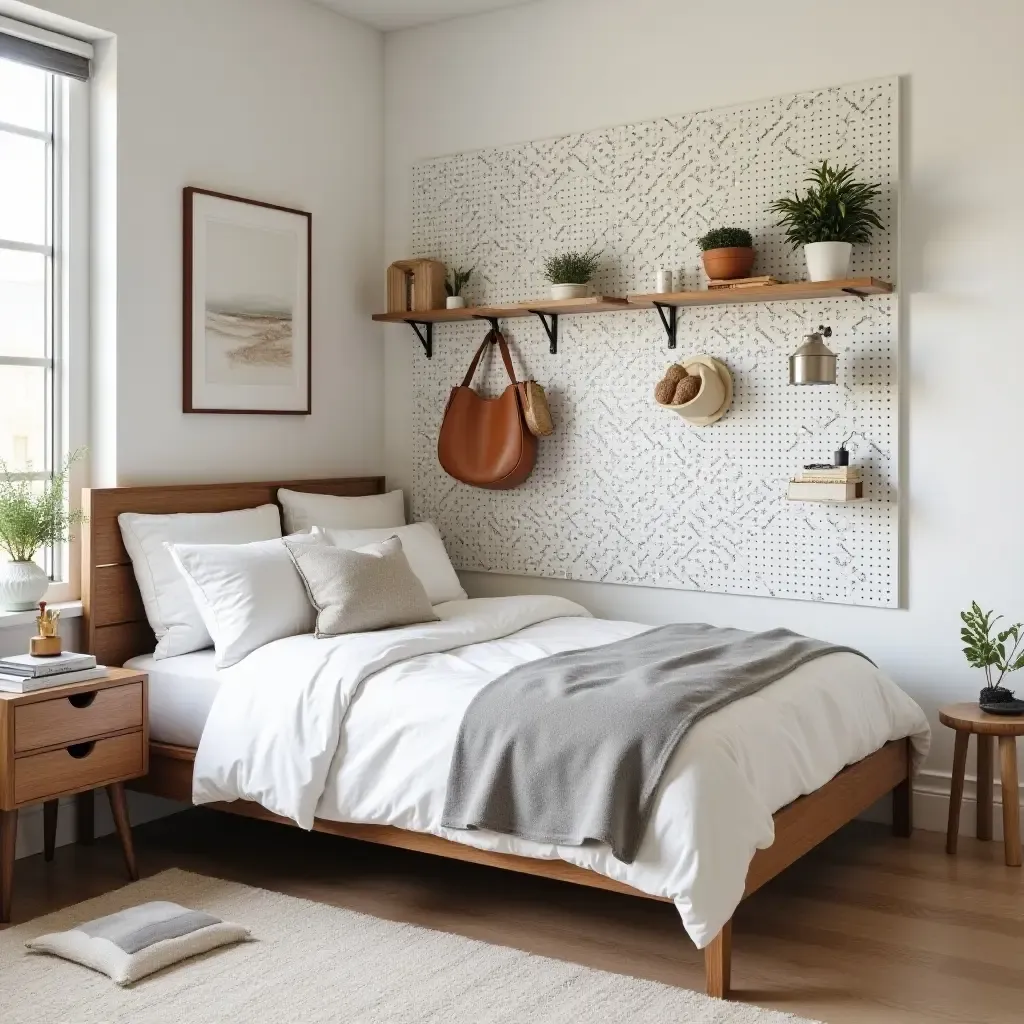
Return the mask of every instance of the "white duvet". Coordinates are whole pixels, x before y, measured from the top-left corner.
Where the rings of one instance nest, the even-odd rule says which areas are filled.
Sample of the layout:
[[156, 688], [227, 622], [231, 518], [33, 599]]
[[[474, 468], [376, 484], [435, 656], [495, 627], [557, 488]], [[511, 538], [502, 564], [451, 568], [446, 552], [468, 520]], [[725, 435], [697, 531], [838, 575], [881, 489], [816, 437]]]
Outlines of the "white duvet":
[[731, 916], [743, 894], [746, 872], [755, 850], [773, 843], [773, 813], [796, 798], [822, 786], [846, 765], [863, 758], [891, 740], [911, 736], [918, 763], [927, 751], [930, 730], [922, 710], [880, 671], [856, 654], [832, 654], [807, 664], [755, 695], [740, 700], [699, 722], [680, 745], [667, 770], [645, 839], [633, 864], [618, 862], [607, 848], [544, 845], [483, 831], [454, 831], [440, 827], [449, 765], [459, 724], [470, 700], [484, 685], [516, 665], [562, 651], [609, 643], [651, 628], [637, 623], [593, 619], [582, 607], [554, 596], [462, 600], [437, 606], [440, 622], [323, 640], [303, 635], [268, 644], [225, 673], [195, 757], [194, 802], [248, 799], [309, 829], [315, 818], [395, 826], [494, 851], [566, 861], [674, 901], [686, 929], [699, 948], [707, 944]]

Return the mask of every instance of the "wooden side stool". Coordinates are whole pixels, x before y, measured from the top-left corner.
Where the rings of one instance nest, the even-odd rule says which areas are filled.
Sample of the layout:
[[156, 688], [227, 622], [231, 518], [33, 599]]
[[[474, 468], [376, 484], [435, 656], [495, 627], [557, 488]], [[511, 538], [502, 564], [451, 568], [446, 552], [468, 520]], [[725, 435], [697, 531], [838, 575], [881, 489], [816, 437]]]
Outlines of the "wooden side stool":
[[1022, 862], [1020, 827], [1020, 805], [1016, 745], [1016, 737], [1024, 735], [1024, 716], [1000, 716], [986, 713], [975, 703], [962, 703], [942, 707], [939, 712], [940, 722], [956, 731], [946, 848], [948, 854], [956, 854], [962, 796], [969, 739], [972, 732], [977, 738], [977, 839], [991, 840], [993, 807], [993, 756], [994, 738], [999, 738], [1005, 859], [1007, 865], [1020, 866]]

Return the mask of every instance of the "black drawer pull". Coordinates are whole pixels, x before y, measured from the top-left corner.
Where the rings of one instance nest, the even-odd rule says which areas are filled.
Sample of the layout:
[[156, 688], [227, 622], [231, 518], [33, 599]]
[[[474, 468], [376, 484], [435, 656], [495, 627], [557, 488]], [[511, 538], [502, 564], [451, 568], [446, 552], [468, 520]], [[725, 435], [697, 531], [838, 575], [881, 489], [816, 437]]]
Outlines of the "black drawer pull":
[[95, 746], [95, 741], [73, 744], [66, 748], [68, 754], [75, 759], [82, 759], [90, 755]]
[[73, 695], [67, 698], [73, 707], [81, 709], [89, 707], [94, 701], [97, 695], [98, 691], [90, 691]]

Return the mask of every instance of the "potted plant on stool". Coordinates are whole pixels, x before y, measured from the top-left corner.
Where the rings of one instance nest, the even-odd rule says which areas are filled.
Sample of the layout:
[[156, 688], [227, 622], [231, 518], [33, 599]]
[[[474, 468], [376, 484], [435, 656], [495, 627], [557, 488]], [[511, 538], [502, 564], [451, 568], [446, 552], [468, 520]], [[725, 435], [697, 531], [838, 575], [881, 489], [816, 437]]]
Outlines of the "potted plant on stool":
[[798, 191], [791, 197], [786, 197], [772, 203], [771, 210], [782, 215], [776, 226], [785, 228], [787, 238], [795, 250], [803, 245], [810, 281], [840, 280], [848, 276], [853, 244], [869, 242], [873, 228], [884, 228], [880, 217], [871, 204], [880, 193], [880, 186], [859, 183], [852, 180], [856, 165], [835, 169], [825, 161], [804, 180], [810, 186], [803, 197]]
[[15, 480], [4, 463], [0, 459], [0, 547], [10, 556], [10, 562], [0, 563], [0, 608], [7, 610], [34, 610], [45, 594], [50, 581], [46, 573], [33, 559], [38, 550], [51, 545], [68, 542], [72, 528], [85, 520], [81, 509], [69, 510], [65, 502], [65, 486], [70, 465], [82, 455], [82, 450], [70, 454], [64, 465], [40, 486], [29, 480]]
[[730, 280], [747, 277], [753, 265], [756, 253], [752, 245], [752, 236], [747, 230], [738, 228], [717, 228], [710, 231], [698, 240], [705, 271], [710, 280]]
[[[963, 624], [961, 628], [961, 638], [965, 645], [964, 653], [970, 666], [984, 670], [987, 684], [980, 692], [979, 701], [980, 705], [1005, 703], [1014, 700], [1013, 692], [1001, 684], [1006, 674], [1024, 667], [1024, 653], [1018, 653], [1024, 640], [1024, 624], [1018, 623], [998, 632], [993, 639], [992, 632], [1002, 616], [994, 616], [992, 611], [984, 612], [976, 602], [972, 602], [970, 609], [960, 613]], [[1012, 637], [1013, 647], [1007, 653], [1007, 643]], [[993, 676], [993, 670], [998, 671], [998, 676]]]
[[545, 261], [545, 277], [551, 284], [550, 292], [552, 300], [560, 300], [586, 297], [589, 292], [589, 283], [595, 273], [602, 250], [593, 251], [589, 248], [585, 252], [569, 251], [547, 257]]

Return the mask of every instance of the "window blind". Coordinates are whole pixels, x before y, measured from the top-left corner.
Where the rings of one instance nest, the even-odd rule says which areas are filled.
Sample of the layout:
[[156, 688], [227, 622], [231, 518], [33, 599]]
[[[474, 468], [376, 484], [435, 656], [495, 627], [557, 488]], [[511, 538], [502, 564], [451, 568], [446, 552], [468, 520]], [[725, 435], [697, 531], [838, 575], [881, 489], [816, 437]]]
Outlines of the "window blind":
[[0, 29], [0, 57], [26, 64], [54, 73], [82, 81], [88, 80], [90, 73], [90, 61], [88, 57], [8, 33]]

